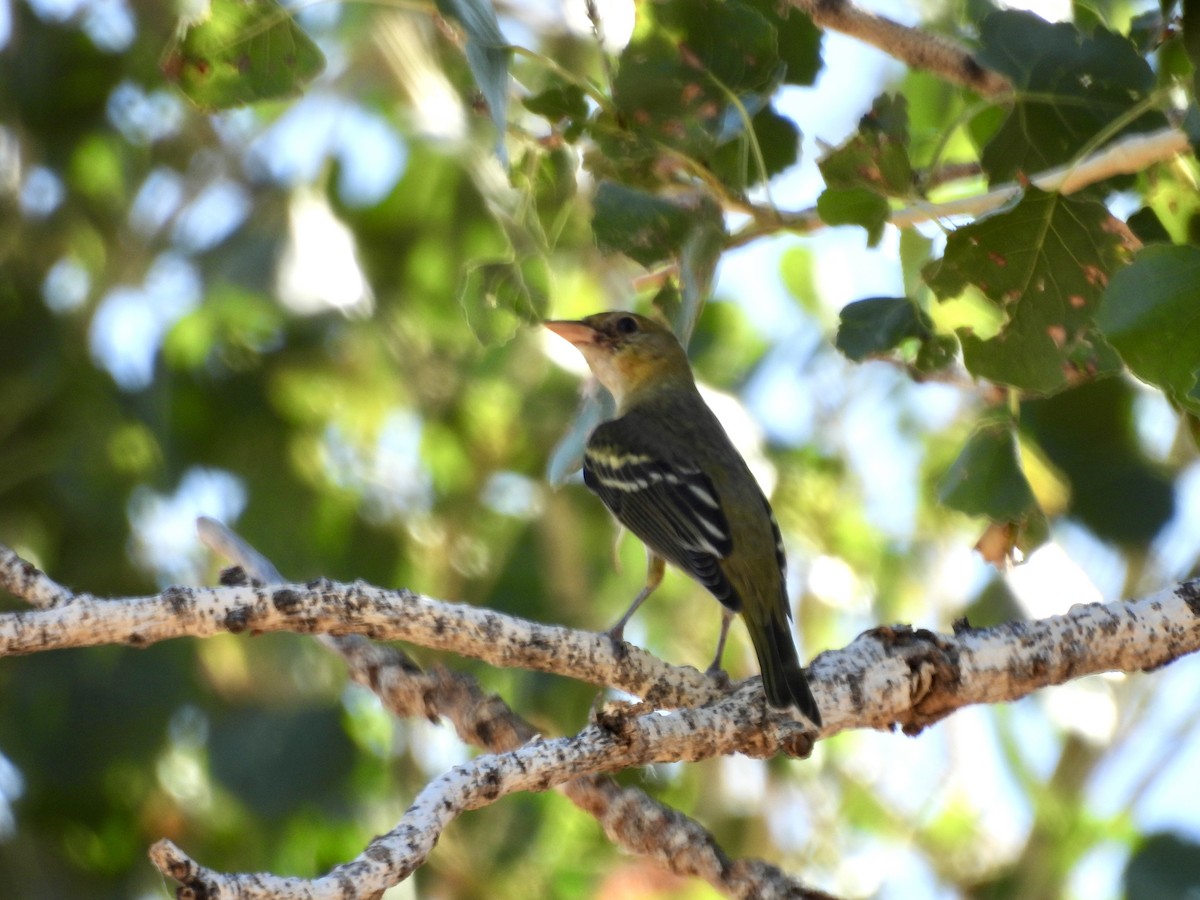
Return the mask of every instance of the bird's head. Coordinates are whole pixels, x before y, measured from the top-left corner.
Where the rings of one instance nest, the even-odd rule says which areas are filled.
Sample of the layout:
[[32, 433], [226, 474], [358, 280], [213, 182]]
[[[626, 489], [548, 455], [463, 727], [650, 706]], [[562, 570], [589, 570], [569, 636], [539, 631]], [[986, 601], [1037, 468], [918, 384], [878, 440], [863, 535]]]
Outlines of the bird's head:
[[547, 328], [573, 344], [582, 354], [595, 376], [613, 395], [619, 410], [626, 408], [630, 401], [648, 389], [663, 389], [678, 385], [689, 385], [693, 383], [691, 371], [685, 351], [668, 327], [648, 318], [630, 312], [616, 311], [592, 315], [577, 321], [548, 321], [544, 323]]

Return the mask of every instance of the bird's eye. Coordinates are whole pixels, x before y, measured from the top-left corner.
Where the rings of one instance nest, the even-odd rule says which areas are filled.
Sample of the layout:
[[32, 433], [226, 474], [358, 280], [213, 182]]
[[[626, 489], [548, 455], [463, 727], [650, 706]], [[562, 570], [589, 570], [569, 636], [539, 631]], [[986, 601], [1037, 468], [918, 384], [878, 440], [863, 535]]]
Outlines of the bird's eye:
[[617, 330], [623, 334], [632, 334], [638, 331], [638, 322], [631, 316], [622, 316], [616, 323]]

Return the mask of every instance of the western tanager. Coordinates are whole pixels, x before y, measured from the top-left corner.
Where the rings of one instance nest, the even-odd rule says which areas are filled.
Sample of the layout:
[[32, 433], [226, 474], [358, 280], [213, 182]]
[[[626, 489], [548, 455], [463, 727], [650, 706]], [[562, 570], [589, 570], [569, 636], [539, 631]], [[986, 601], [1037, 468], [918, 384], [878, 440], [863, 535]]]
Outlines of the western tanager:
[[791, 613], [785, 586], [785, 557], [780, 532], [766, 497], [720, 424], [699, 393], [685, 351], [670, 330], [662, 324], [629, 312], [608, 312], [573, 321], [548, 321], [545, 326], [578, 348], [596, 377], [614, 395], [617, 417], [598, 426], [587, 440], [583, 466], [585, 484], [596, 493], [618, 520], [645, 543], [649, 559], [646, 585], [610, 632], [619, 641], [627, 621], [662, 580], [665, 561], [685, 571], [723, 603], [721, 629], [716, 655], [709, 669], [718, 669], [733, 613], [742, 613], [758, 657], [768, 703], [777, 708], [794, 707], [815, 724], [821, 725], [820, 713], [801, 667], [789, 627]]

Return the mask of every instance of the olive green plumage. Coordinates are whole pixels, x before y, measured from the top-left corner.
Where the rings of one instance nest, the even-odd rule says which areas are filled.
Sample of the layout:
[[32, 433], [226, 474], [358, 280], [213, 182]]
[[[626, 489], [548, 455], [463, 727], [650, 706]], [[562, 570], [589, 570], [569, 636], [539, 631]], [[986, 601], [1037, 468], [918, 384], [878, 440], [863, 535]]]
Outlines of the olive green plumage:
[[[617, 519], [644, 542], [650, 553], [685, 571], [714, 595], [727, 609], [714, 666], [718, 666], [730, 613], [742, 613], [756, 651], [769, 704], [778, 708], [794, 707], [819, 726], [820, 715], [797, 656], [789, 627], [790, 613], [784, 578], [785, 560], [779, 530], [767, 500], [747, 466], [696, 387], [686, 354], [669, 329], [656, 322], [627, 312], [597, 314], [576, 322], [549, 322], [547, 326], [577, 346], [596, 375], [617, 400], [617, 417], [596, 427], [586, 444], [584, 482], [597, 494]], [[653, 557], [648, 585], [613, 631], [618, 637], [627, 618], [658, 583]]]

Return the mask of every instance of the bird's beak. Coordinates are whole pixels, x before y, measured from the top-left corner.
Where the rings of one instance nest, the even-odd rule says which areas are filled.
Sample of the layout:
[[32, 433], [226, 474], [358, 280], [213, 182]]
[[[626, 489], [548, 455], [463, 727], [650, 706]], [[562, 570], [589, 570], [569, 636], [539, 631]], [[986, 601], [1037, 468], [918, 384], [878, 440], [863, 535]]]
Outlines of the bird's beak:
[[596, 343], [599, 333], [592, 327], [580, 321], [560, 320], [551, 320], [543, 323], [546, 328], [578, 347]]

